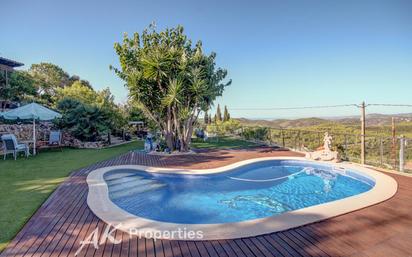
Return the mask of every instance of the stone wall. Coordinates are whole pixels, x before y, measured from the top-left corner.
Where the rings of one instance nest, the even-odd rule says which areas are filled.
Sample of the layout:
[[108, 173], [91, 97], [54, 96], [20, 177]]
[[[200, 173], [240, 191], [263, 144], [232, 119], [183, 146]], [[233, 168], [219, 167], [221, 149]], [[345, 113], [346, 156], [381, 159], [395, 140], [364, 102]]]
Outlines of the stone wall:
[[[33, 130], [33, 124], [20, 124], [0, 124], [0, 135], [7, 134], [13, 134], [17, 137], [18, 141], [27, 140], [32, 140]], [[101, 148], [107, 145], [104, 141], [95, 142], [83, 142], [71, 136], [68, 132], [62, 131], [62, 145], [64, 146], [78, 148]], [[56, 130], [52, 123], [48, 122], [41, 123], [36, 125], [36, 141], [43, 141], [48, 142], [49, 136], [51, 130]]]

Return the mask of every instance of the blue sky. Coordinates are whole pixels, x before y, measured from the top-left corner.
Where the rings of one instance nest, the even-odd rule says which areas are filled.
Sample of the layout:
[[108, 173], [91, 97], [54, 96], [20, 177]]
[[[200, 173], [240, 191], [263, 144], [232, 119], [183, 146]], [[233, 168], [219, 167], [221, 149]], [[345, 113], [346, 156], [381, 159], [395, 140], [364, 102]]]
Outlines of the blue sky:
[[[127, 92], [120, 81], [108, 67], [118, 63], [113, 47], [114, 42], [120, 41], [124, 32], [140, 32], [154, 20], [158, 29], [183, 25], [187, 34], [195, 41], [201, 39], [207, 51], [216, 51], [219, 65], [228, 69], [232, 84], [217, 102], [230, 108], [259, 108], [359, 103], [364, 100], [370, 103], [412, 103], [412, 1], [379, 1], [214, 1], [99, 1], [73, 0], [69, 1], [55, 0], [6, 0], [1, 3], [2, 21], [0, 40], [0, 56], [24, 62], [27, 69], [31, 64], [44, 61], [57, 64], [71, 74], [76, 74], [90, 81], [97, 90], [109, 86], [119, 102], [126, 100]], [[232, 111], [232, 116], [262, 118], [324, 116], [358, 114], [355, 107], [322, 110], [276, 111]], [[412, 112], [412, 108], [381, 108], [373, 107], [368, 112]]]

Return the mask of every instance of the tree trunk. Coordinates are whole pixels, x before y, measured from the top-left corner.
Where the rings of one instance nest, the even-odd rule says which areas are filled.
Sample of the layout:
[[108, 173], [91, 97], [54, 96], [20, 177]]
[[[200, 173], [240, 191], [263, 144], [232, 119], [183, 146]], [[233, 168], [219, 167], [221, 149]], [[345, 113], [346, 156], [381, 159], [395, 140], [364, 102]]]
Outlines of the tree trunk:
[[166, 143], [168, 147], [171, 151], [175, 150], [174, 136], [173, 135], [172, 122], [171, 107], [168, 107], [167, 112], [167, 119], [166, 126], [165, 137]]
[[167, 146], [171, 151], [173, 151], [175, 146], [174, 141], [173, 133], [171, 131], [167, 131], [167, 129], [164, 133], [165, 138]]

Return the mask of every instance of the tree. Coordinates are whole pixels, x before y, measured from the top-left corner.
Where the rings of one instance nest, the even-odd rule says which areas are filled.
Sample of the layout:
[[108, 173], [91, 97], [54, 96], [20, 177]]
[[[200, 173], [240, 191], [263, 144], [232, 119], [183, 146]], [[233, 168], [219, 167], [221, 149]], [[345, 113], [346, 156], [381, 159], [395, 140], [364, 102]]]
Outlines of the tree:
[[230, 117], [230, 115], [228, 111], [227, 107], [225, 104], [224, 111], [223, 120], [224, 122], [229, 121]]
[[38, 93], [42, 101], [46, 104], [50, 106], [53, 104], [53, 99], [56, 95], [57, 88], [62, 88], [70, 84], [70, 78], [67, 72], [66, 73], [63, 69], [56, 65], [51, 63], [41, 63], [39, 64], [33, 64], [28, 71], [33, 78], [38, 89]]
[[93, 89], [84, 85], [83, 85], [79, 80], [74, 82], [71, 86], [67, 86], [63, 88], [58, 88], [56, 91], [56, 103], [65, 98], [69, 98], [77, 100], [82, 103], [90, 105], [96, 103], [98, 95]]
[[[111, 92], [109, 88], [104, 89], [100, 91], [94, 91], [92, 87], [86, 85], [79, 80], [74, 82], [71, 86], [66, 86], [66, 87], [57, 89], [56, 94], [56, 101], [58, 104], [61, 100], [69, 98], [70, 99], [75, 100], [85, 105], [98, 108], [105, 115], [106, 119], [106, 124], [109, 129], [109, 133], [117, 128], [122, 128], [126, 122], [126, 118], [119, 106], [114, 103], [114, 97]], [[110, 133], [109, 136], [109, 141], [110, 139]]]
[[220, 106], [218, 103], [216, 114], [216, 122], [221, 122], [222, 120], [222, 116]]
[[85, 141], [94, 141], [98, 140], [100, 136], [108, 131], [109, 127], [107, 114], [97, 107], [85, 104], [75, 99], [69, 98], [65, 98], [58, 102], [58, 108], [62, 114], [62, 118], [56, 123], [60, 128], [64, 128], [68, 130], [73, 136], [80, 140]]
[[2, 100], [9, 101], [17, 101], [17, 102], [33, 100], [37, 94], [36, 89], [33, 78], [27, 72], [23, 71], [15, 71], [9, 74], [8, 85], [5, 84], [5, 78], [0, 78], [0, 81], [4, 83], [0, 88], [0, 95]]
[[71, 75], [69, 79], [69, 83], [67, 84], [71, 85], [76, 82], [80, 82], [83, 85], [91, 89], [93, 89], [93, 88], [89, 81], [81, 79], [80, 77], [76, 75]]
[[184, 33], [183, 27], [179, 26], [158, 33], [152, 26], [145, 30], [141, 34], [137, 33], [130, 39], [126, 34], [122, 42], [114, 45], [120, 61], [120, 68], [111, 67], [120, 78], [124, 80], [129, 90], [129, 95], [131, 99], [143, 112], [148, 119], [152, 120], [161, 131], [169, 149], [174, 150], [179, 147], [179, 151], [188, 151], [194, 125], [200, 112], [208, 109], [215, 99], [222, 94], [225, 87], [229, 85], [232, 81], [222, 82], [227, 75], [227, 71], [216, 67], [215, 61], [216, 57], [215, 52], [208, 55], [203, 53], [202, 44], [199, 40], [194, 46]]
[[207, 124], [208, 124], [209, 120], [209, 117], [207, 112], [205, 112], [204, 117], [204, 123]]

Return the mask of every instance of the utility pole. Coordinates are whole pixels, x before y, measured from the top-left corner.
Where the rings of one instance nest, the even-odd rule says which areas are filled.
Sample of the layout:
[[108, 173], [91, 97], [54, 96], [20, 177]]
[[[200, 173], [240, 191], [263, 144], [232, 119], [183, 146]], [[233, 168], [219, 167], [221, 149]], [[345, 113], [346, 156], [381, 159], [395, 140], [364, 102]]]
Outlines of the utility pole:
[[395, 118], [393, 116], [392, 118], [392, 144], [391, 146], [392, 150], [391, 152], [393, 164], [394, 169], [396, 169], [397, 164], [396, 151], [396, 145], [397, 141], [396, 136], [395, 122]]
[[404, 154], [405, 142], [405, 138], [402, 134], [400, 138], [400, 142], [399, 159], [399, 170], [400, 172], [404, 172], [404, 163], [405, 159]]
[[366, 106], [364, 100], [361, 104], [361, 141], [361, 164], [365, 164], [365, 144], [366, 126], [365, 108]]

